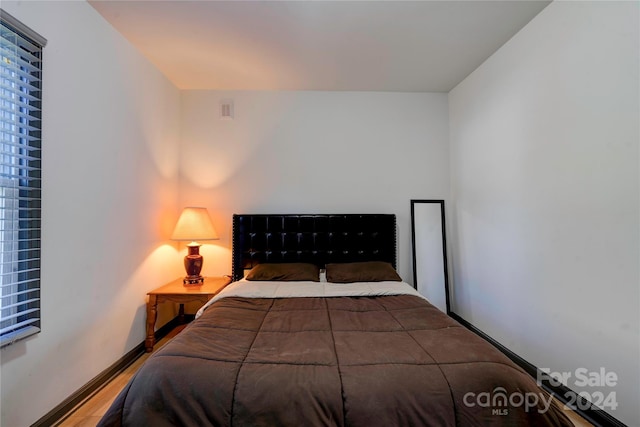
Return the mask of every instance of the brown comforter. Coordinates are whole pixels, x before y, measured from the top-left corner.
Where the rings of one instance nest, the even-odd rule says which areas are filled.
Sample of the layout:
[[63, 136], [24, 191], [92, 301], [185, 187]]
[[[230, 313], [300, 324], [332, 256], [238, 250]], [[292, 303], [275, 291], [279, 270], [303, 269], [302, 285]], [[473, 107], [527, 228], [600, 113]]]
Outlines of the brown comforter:
[[549, 396], [538, 388], [533, 379], [493, 347], [417, 296], [260, 299], [229, 297], [217, 301], [197, 320], [148, 360], [118, 397], [99, 426], [364, 426], [487, 426], [491, 425], [572, 426], [559, 409], [549, 403]]

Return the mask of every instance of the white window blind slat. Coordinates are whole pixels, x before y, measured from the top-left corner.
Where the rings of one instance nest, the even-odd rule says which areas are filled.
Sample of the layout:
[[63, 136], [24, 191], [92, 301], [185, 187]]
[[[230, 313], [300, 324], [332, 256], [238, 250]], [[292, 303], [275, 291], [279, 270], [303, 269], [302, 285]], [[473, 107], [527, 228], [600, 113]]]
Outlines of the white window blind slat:
[[40, 60], [26, 51], [19, 51], [4, 49], [0, 49], [0, 55], [2, 56], [2, 60], [8, 65], [13, 65], [15, 69], [21, 70], [15, 75], [6, 74], [15, 77], [13, 78], [22, 76], [30, 79], [30, 73], [39, 73]]
[[[4, 92], [15, 92], [14, 88], [9, 84], [4, 82], [0, 82], [0, 90]], [[27, 93], [22, 93], [21, 97], [29, 101], [37, 101], [39, 100], [39, 96], [35, 96], [31, 94]], [[34, 93], [39, 93], [36, 91], [34, 91]]]
[[0, 347], [40, 331], [40, 293], [41, 137], [41, 106], [42, 48], [47, 41], [0, 8], [0, 233]]
[[[20, 262], [36, 262], [40, 260], [40, 257], [38, 256], [39, 257], [29, 258], [28, 258]], [[1, 264], [3, 265], [1, 266], [8, 266], [13, 264], [13, 262], [10, 263], [6, 262]], [[31, 251], [29, 252], [33, 252], [35, 251]], [[25, 255], [28, 256], [29, 254]], [[37, 254], [39, 255], [41, 254]]]
[[26, 112], [27, 108], [24, 104], [20, 106], [15, 103], [13, 105], [7, 106], [10, 108], [5, 107], [4, 105], [0, 106], [0, 113], [8, 119], [21, 119], [26, 121], [32, 119], [32, 116]]
[[40, 159], [34, 151], [36, 150], [28, 150], [24, 149], [20, 150], [16, 150], [15, 147], [11, 147], [12, 143], [10, 139], [3, 139], [4, 144], [2, 144], [2, 148], [0, 150], [0, 155], [4, 155], [4, 163], [11, 165], [19, 165], [21, 160], [32, 161], [36, 161]]
[[0, 50], [0, 57], [5, 66], [0, 74], [0, 78], [6, 87], [12, 87], [18, 82], [28, 88], [38, 90], [38, 87], [31, 82], [31, 79], [33, 75], [39, 76], [40, 72], [38, 67], [34, 65], [38, 63], [29, 63], [22, 64], [19, 58], [12, 53], [4, 50]]
[[[27, 27], [15, 18], [2, 9], [3, 20], [6, 26], [1, 29], [0, 34], [2, 38], [10, 43], [23, 47], [28, 52], [35, 52], [42, 49], [46, 43], [46, 39]], [[32, 43], [29, 39], [35, 40]], [[6, 45], [10, 47], [12, 45]]]
[[2, 298], [6, 298], [10, 296], [15, 293], [24, 292], [30, 292], [34, 290], [39, 290], [39, 282], [37, 278], [24, 278], [23, 280], [17, 281], [13, 283], [0, 286], [0, 289], [2, 289]]
[[[18, 293], [12, 294], [13, 298], [13, 295], [20, 296], [25, 296], [30, 299], [30, 294], [37, 294], [39, 293], [39, 289], [32, 289], [34, 290], [23, 291]], [[15, 305], [19, 305], [22, 303], [17, 303], [13, 304], [11, 303], [7, 303], [6, 302], [5, 307], [9, 308]], [[29, 302], [33, 302], [37, 301], [37, 295], [34, 299], [28, 300]]]
[[[9, 344], [15, 342], [15, 339], [9, 341], [5, 343], [6, 338], [5, 337], [6, 334], [20, 334], [23, 328], [25, 328], [28, 326], [34, 326], [33, 333], [36, 333], [40, 331], [40, 328], [34, 324], [39, 323], [39, 319], [28, 319], [17, 323], [12, 327], [7, 327], [0, 329], [0, 336], [3, 340], [3, 345]], [[28, 335], [20, 337], [25, 339]]]
[[12, 97], [4, 94], [8, 92], [4, 87], [3, 89], [0, 82], [0, 101], [4, 105], [11, 105], [20, 108], [34, 108], [35, 111], [39, 111], [39, 109], [29, 105], [28, 103], [22, 101], [18, 98]]
[[[3, 306], [3, 309], [12, 309], [20, 306], [26, 304], [34, 303], [39, 301], [39, 298], [35, 298], [33, 299], [25, 300], [25, 302], [24, 303], [20, 302], [22, 303], [9, 304], [5, 306]], [[19, 294], [22, 295], [24, 294]]]
[[[31, 273], [39, 273], [39, 266], [36, 268], [26, 268], [19, 271], [12, 271], [0, 274], [1, 279], [5, 279], [12, 276], [13, 275], [17, 274], [21, 274], [23, 276], [27, 276]], [[13, 282], [20, 284], [28, 283], [30, 280], [24, 281], [26, 280], [16, 280]], [[11, 264], [15, 267], [15, 262]], [[29, 279], [34, 279], [31, 277], [29, 277]], [[18, 261], [22, 263], [22, 260]]]
[[24, 325], [18, 330], [12, 332], [8, 332], [2, 335], [2, 340], [4, 344], [2, 345], [8, 345], [34, 334], [39, 332], [40, 328], [30, 325]]
[[[24, 291], [25, 292], [35, 290], [39, 290], [39, 281], [27, 280], [18, 281], [12, 284], [14, 287], [18, 287], [22, 290], [20, 292]], [[1, 297], [4, 298], [12, 295], [13, 291], [6, 289], [12, 289], [11, 285], [5, 285], [1, 287], [7, 293]]]
[[21, 64], [23, 72], [39, 72], [40, 59], [25, 50], [19, 50], [8, 48], [4, 45], [12, 42], [1, 37], [0, 39], [3, 45], [0, 49], [0, 54], [2, 57], [2, 61], [9, 65], [24, 63]]
[[[25, 201], [27, 202], [38, 201], [41, 199], [30, 197], [20, 197], [19, 196], [18, 201]], [[40, 209], [38, 208], [33, 208], [35, 209], [31, 209], [31, 211], [40, 211]], [[0, 199], [7, 199], [3, 196], [0, 196]], [[10, 199], [13, 200], [15, 199]], [[28, 210], [27, 212], [29, 212]]]
[[[3, 320], [15, 320], [26, 315], [33, 314], [40, 311], [39, 307], [35, 308], [23, 309], [8, 315], [2, 314]], [[2, 311], [14, 311], [7, 307], [3, 307]], [[17, 306], [27, 306], [27, 304], [14, 304]], [[39, 298], [34, 300], [39, 304]], [[36, 320], [32, 317], [31, 319]], [[9, 327], [9, 329], [14, 329], [12, 328]], [[29, 323], [32, 324], [36, 322]]]
[[[8, 175], [15, 174], [15, 172], [11, 169], [17, 169], [14, 164], [10, 163], [2, 162], [0, 162], [0, 173], [6, 176]], [[32, 172], [39, 171], [41, 167], [23, 167], [25, 168], [20, 168], [21, 171], [28, 172]], [[16, 197], [15, 200], [19, 199], [20, 198]], [[7, 196], [3, 196], [4, 199]]]

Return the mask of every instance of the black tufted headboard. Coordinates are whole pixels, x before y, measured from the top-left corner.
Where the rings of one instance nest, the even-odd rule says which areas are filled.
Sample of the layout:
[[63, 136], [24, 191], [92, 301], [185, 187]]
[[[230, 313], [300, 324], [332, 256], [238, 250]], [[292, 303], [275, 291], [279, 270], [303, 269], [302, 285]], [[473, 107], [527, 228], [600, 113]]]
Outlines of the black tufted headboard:
[[233, 220], [232, 280], [236, 281], [243, 277], [244, 270], [260, 263], [299, 262], [313, 263], [323, 268], [326, 263], [369, 261], [386, 261], [396, 267], [396, 219], [394, 214], [330, 214], [308, 215], [273, 215], [251, 214], [243, 215], [235, 214]]

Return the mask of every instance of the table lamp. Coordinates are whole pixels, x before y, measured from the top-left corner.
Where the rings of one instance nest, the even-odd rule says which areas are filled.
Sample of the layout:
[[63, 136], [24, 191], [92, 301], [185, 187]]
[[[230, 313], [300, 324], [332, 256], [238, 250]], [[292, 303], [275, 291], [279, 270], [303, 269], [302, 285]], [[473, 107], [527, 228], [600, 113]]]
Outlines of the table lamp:
[[183, 285], [199, 285], [204, 282], [204, 278], [200, 274], [203, 263], [203, 257], [199, 253], [199, 249], [201, 244], [196, 241], [209, 240], [217, 240], [218, 236], [214, 228], [206, 208], [198, 207], [186, 207], [182, 211], [172, 235], [171, 239], [178, 241], [190, 241], [187, 245], [188, 249], [188, 253], [184, 259], [184, 263], [187, 275], [183, 280]]

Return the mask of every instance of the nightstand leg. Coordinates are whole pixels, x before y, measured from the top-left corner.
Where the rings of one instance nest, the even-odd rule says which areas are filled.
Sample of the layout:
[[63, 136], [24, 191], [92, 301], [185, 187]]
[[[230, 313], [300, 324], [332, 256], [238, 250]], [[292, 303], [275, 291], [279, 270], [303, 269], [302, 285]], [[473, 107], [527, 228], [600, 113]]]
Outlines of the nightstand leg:
[[157, 315], [157, 295], [149, 295], [149, 300], [147, 304], [147, 334], [145, 342], [146, 352], [152, 352], [155, 341], [155, 326]]
[[184, 304], [181, 303], [179, 306], [179, 310], [178, 317], [179, 324], [184, 324], [185, 322], [185, 315]]

